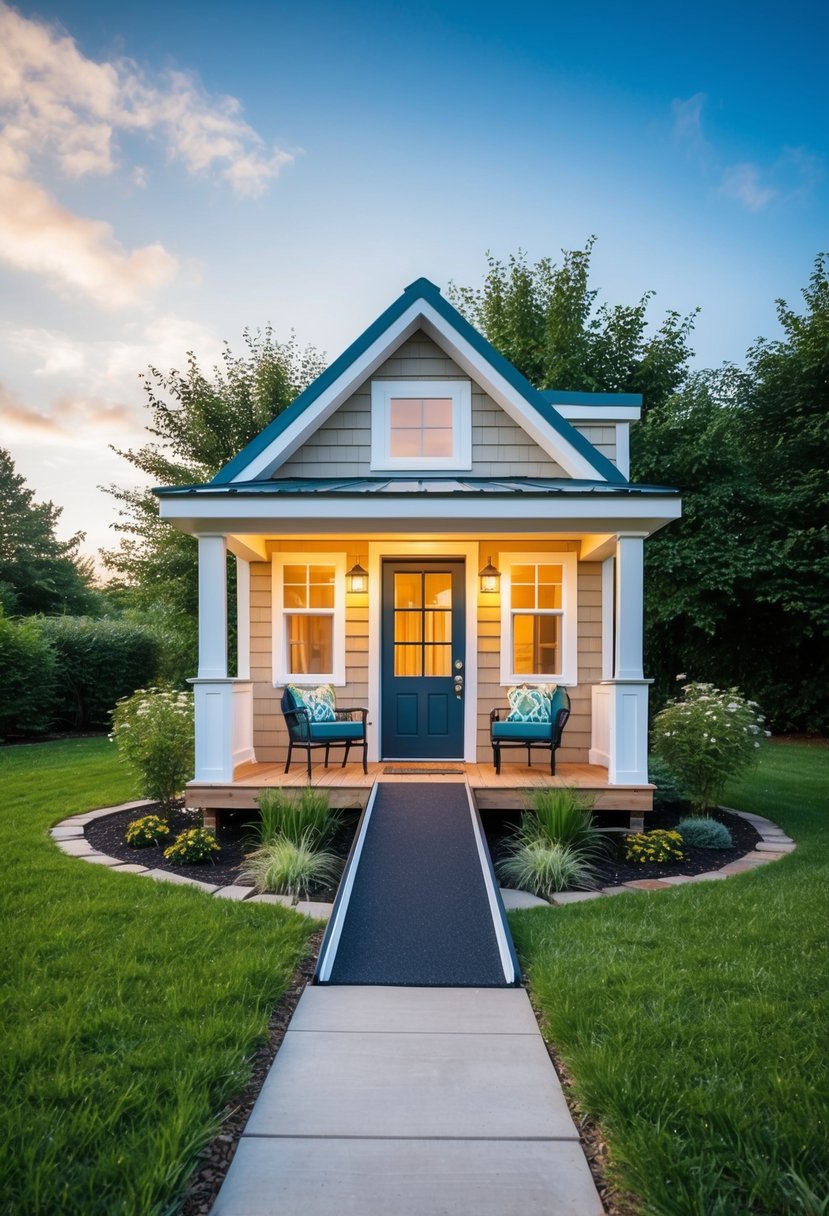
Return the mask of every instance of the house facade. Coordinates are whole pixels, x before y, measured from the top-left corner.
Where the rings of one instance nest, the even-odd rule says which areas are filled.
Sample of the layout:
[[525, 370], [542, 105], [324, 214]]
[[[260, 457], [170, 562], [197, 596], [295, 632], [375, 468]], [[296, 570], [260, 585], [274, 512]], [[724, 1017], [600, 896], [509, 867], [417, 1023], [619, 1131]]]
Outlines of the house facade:
[[[199, 670], [196, 679], [196, 782], [228, 783], [245, 764], [283, 762], [288, 740], [278, 702], [284, 686], [335, 685], [338, 704], [369, 707], [369, 760], [450, 760], [490, 763], [489, 716], [515, 684], [559, 684], [567, 688], [573, 707], [558, 760], [602, 767], [609, 786], [647, 786], [647, 680], [642, 666], [643, 550], [646, 538], [681, 514], [677, 491], [629, 483], [629, 433], [642, 404], [636, 395], [538, 392], [423, 278], [414, 283], [285, 411], [207, 485], [157, 489], [162, 517], [197, 538], [199, 553]], [[226, 553], [237, 561], [238, 657], [229, 675]]]

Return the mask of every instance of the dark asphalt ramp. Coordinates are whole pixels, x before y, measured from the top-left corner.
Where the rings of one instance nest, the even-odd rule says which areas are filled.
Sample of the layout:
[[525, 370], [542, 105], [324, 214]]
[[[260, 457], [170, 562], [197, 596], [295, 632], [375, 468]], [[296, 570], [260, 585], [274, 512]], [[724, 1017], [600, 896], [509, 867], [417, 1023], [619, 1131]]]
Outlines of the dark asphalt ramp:
[[329, 982], [344, 985], [449, 986], [507, 987], [475, 838], [467, 793], [464, 783], [380, 783], [369, 823]]

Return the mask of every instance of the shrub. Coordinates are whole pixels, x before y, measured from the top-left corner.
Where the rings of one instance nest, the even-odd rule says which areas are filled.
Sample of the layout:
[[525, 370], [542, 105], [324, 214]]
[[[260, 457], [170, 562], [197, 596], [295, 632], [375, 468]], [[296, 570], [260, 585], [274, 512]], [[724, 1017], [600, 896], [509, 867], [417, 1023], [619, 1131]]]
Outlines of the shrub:
[[523, 815], [517, 834], [520, 841], [525, 842], [539, 840], [545, 843], [566, 846], [573, 855], [587, 863], [606, 851], [606, 840], [594, 823], [591, 816], [592, 800], [572, 789], [560, 787], [548, 787], [535, 790], [531, 798], [533, 810]]
[[159, 644], [149, 631], [138, 624], [120, 620], [79, 617], [42, 617], [38, 623], [43, 636], [54, 648], [56, 659], [56, 678], [54, 722], [65, 729], [82, 730], [108, 727], [113, 708], [119, 699], [130, 695], [138, 688], [157, 678], [159, 659]]
[[136, 848], [157, 845], [164, 837], [169, 836], [170, 830], [168, 824], [157, 815], [151, 814], [130, 822], [126, 828], [125, 839], [127, 844]]
[[52, 713], [55, 660], [53, 649], [32, 619], [13, 621], [6, 619], [0, 612], [0, 736], [25, 736], [43, 733], [49, 729]]
[[687, 793], [681, 783], [666, 763], [658, 756], [653, 755], [649, 757], [648, 768], [648, 778], [650, 783], [656, 786], [653, 804], [655, 810], [661, 810], [672, 809], [681, 805], [687, 801]]
[[316, 845], [324, 843], [333, 834], [340, 817], [331, 811], [328, 794], [305, 785], [298, 799], [279, 789], [266, 789], [261, 791], [257, 799], [260, 810], [260, 821], [258, 827], [258, 840], [264, 845], [272, 842], [281, 837], [298, 845], [305, 836]]
[[194, 755], [193, 695], [189, 693], [152, 689], [140, 689], [132, 695], [118, 702], [113, 713], [113, 738], [126, 762], [138, 776], [144, 796], [169, 807], [193, 771]]
[[699, 817], [683, 818], [677, 826], [677, 830], [684, 842], [689, 847], [708, 849], [727, 849], [733, 846], [732, 834], [726, 826], [718, 821], [709, 817]]
[[297, 841], [290, 840], [281, 835], [248, 856], [241, 877], [253, 882], [258, 890], [298, 897], [304, 893], [308, 894], [313, 887], [326, 885], [335, 881], [339, 871], [339, 860], [334, 854], [320, 849], [310, 834], [306, 833]]
[[625, 840], [625, 856], [628, 861], [647, 863], [662, 863], [683, 860], [682, 838], [678, 831], [657, 830], [644, 833], [629, 834]]
[[517, 841], [511, 854], [500, 861], [497, 867], [499, 877], [509, 885], [532, 893], [549, 900], [554, 893], [569, 889], [591, 889], [595, 884], [591, 867], [566, 844], [554, 842], [537, 837]]
[[755, 759], [764, 720], [755, 702], [745, 700], [737, 689], [719, 690], [711, 684], [691, 683], [683, 687], [683, 699], [671, 703], [655, 717], [653, 733], [653, 750], [672, 770], [689, 791], [693, 810], [700, 813], [713, 804], [728, 781], [746, 768]]
[[163, 854], [166, 859], [176, 864], [190, 864], [203, 863], [213, 860], [213, 854], [221, 850], [214, 833], [202, 827], [193, 827], [180, 833], [172, 845], [165, 849]]

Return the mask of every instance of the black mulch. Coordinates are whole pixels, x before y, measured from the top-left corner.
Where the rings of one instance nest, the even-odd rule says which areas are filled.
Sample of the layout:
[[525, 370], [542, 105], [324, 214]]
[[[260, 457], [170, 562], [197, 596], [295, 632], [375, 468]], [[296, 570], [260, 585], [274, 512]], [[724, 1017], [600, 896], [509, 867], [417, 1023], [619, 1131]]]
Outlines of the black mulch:
[[[702, 849], [685, 847], [685, 860], [668, 864], [626, 862], [624, 855], [624, 833], [608, 833], [612, 851], [610, 856], [597, 867], [600, 886], [620, 885], [638, 879], [655, 879], [677, 875], [693, 875], [719, 869], [753, 850], [760, 837], [754, 828], [741, 817], [717, 810], [710, 813], [712, 817], [725, 824], [731, 832], [734, 844], [731, 849]], [[520, 813], [483, 812], [482, 817], [491, 854], [496, 863], [504, 854], [507, 843], [520, 818]], [[677, 811], [654, 811], [645, 815], [646, 830], [659, 829], [673, 830], [681, 819], [689, 813], [688, 807]], [[597, 813], [595, 819], [599, 827], [623, 826], [627, 824], [627, 814]]]
[[[124, 839], [128, 823], [150, 814], [161, 814], [157, 806], [149, 805], [144, 808], [120, 812], [94, 820], [86, 826], [85, 835], [90, 844], [99, 851], [123, 861], [171, 871], [188, 877], [222, 886], [237, 884], [251, 886], [250, 882], [239, 878], [246, 854], [256, 847], [254, 826], [259, 813], [248, 811], [224, 811], [216, 834], [220, 849], [214, 860], [202, 864], [180, 865], [164, 860], [163, 851], [181, 831], [200, 824], [201, 818], [198, 813], [190, 814], [179, 805], [170, 815], [161, 815], [169, 822], [170, 834], [161, 845], [135, 848], [126, 844]], [[345, 811], [340, 813], [340, 825], [328, 848], [343, 859], [347, 858], [360, 812]], [[311, 889], [311, 899], [329, 902], [335, 898], [336, 886]]]

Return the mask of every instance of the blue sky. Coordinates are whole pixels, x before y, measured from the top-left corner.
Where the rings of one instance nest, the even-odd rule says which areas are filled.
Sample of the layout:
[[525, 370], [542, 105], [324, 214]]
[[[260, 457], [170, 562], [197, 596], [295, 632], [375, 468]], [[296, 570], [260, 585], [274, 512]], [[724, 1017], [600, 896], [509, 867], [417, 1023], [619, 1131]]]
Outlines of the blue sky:
[[5, 7], [0, 0], [0, 436], [36, 493], [63, 505], [66, 530], [87, 529], [90, 549], [111, 542], [112, 507], [96, 485], [131, 481], [132, 469], [107, 449], [140, 443], [146, 414], [137, 375], [149, 364], [181, 366], [190, 347], [210, 364], [225, 338], [239, 350], [242, 329], [266, 324], [335, 356], [412, 280], [424, 274], [440, 285], [480, 283], [486, 249], [503, 258], [521, 247], [532, 260], [582, 245], [595, 232], [592, 283], [610, 303], [628, 303], [654, 288], [651, 317], [701, 306], [694, 343], [699, 367], [740, 359], [755, 336], [776, 337], [774, 299], [782, 296], [797, 308], [816, 253], [829, 247], [827, 15], [818, 3], [624, 7], [599, 2], [582, 11], [554, 5], [422, 4], [397, 11], [387, 4], [107, 4], [91, 0]]

